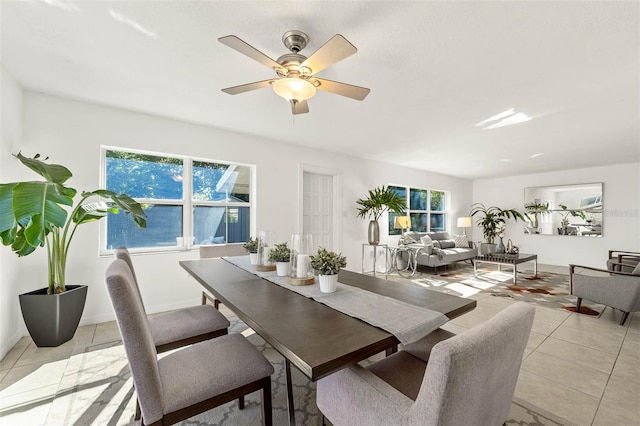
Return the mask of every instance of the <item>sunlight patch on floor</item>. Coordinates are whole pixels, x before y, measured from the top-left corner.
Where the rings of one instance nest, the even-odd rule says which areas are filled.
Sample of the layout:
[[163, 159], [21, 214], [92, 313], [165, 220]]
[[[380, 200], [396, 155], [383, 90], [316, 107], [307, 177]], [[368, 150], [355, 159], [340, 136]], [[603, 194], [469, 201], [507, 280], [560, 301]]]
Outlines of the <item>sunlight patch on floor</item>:
[[460, 283], [454, 283], [444, 286], [448, 289], [452, 290], [451, 294], [455, 294], [465, 298], [471, 296], [480, 292], [480, 290]]

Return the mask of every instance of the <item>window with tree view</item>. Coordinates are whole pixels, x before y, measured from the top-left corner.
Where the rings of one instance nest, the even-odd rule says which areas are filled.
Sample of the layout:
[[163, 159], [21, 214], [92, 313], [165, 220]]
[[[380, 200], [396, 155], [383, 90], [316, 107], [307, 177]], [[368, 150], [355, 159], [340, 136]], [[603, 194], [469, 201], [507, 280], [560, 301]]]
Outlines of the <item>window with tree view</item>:
[[111, 214], [107, 217], [103, 249], [111, 250], [119, 246], [152, 250], [182, 246], [247, 242], [250, 235], [250, 214], [252, 191], [251, 184], [252, 166], [146, 153], [103, 149], [105, 185], [107, 189], [120, 193], [126, 193], [142, 204], [147, 216], [147, 227], [143, 229], [137, 228], [132, 222], [121, 215]]
[[[446, 231], [446, 194], [442, 191], [405, 187], [394, 186], [390, 185], [389, 188], [406, 200], [406, 210], [404, 214], [411, 217], [411, 230], [416, 232], [439, 231]], [[396, 214], [389, 211], [389, 235], [400, 235], [403, 230], [394, 228]]]

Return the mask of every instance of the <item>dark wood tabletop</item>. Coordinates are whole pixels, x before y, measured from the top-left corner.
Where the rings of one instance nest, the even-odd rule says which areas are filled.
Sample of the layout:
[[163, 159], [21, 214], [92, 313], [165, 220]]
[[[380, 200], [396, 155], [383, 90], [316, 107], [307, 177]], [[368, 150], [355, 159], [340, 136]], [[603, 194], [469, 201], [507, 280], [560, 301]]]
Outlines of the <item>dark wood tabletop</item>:
[[[313, 381], [395, 346], [399, 343], [398, 339], [388, 332], [342, 313], [248, 272], [222, 259], [204, 259], [179, 262], [182, 267], [259, 335], [309, 378]], [[389, 281], [348, 271], [342, 270], [339, 277], [340, 282], [394, 298], [408, 303], [441, 312], [451, 319], [475, 308], [476, 301], [433, 291], [411, 283]]]

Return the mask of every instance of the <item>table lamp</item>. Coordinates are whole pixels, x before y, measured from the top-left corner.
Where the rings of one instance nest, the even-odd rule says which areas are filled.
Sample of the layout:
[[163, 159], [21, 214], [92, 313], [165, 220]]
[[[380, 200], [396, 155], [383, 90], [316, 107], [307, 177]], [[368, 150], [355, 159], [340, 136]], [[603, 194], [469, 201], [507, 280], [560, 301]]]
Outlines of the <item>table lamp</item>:
[[463, 228], [463, 235], [466, 235], [466, 228], [471, 227], [472, 227], [472, 221], [471, 217], [461, 217], [457, 218], [457, 227], [462, 228]]
[[399, 241], [399, 245], [404, 243], [404, 230], [406, 229], [410, 229], [411, 227], [411, 220], [410, 216], [396, 216], [395, 219], [394, 225], [394, 229], [401, 229], [401, 236]]

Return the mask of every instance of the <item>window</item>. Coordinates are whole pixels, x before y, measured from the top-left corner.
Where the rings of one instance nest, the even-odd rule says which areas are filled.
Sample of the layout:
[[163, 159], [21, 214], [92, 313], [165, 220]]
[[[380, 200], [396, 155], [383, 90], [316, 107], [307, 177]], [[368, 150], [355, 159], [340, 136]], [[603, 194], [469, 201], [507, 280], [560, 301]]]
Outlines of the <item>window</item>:
[[[411, 216], [411, 230], [416, 232], [439, 231], [446, 231], [446, 194], [442, 191], [405, 187], [391, 186], [390, 184], [389, 188], [405, 199], [407, 208], [405, 215]], [[389, 235], [400, 235], [402, 230], [394, 228], [396, 213], [389, 212]]]
[[147, 227], [141, 230], [124, 214], [108, 214], [103, 231], [102, 249], [110, 250], [122, 245], [133, 249], [160, 250], [184, 245], [188, 247], [207, 244], [237, 243], [247, 241], [250, 235], [250, 224], [251, 202], [253, 198], [251, 181], [254, 166], [150, 153], [103, 148], [104, 180], [106, 189], [127, 194], [142, 204], [147, 216]]

